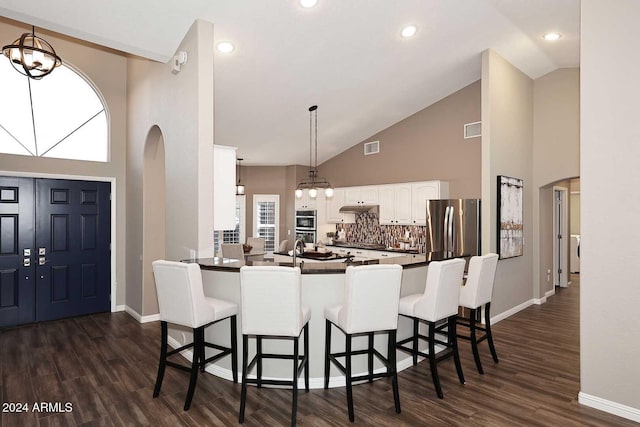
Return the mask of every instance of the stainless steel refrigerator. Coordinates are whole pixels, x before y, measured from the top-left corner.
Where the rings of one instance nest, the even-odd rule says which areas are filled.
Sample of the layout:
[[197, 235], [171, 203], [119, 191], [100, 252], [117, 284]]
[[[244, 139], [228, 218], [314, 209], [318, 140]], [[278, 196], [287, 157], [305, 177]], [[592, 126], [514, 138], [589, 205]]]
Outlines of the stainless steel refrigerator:
[[471, 255], [477, 255], [481, 253], [480, 242], [480, 199], [440, 199], [438, 200], [427, 200], [426, 210], [427, 224], [426, 252], [433, 252], [443, 251], [448, 252], [456, 252]]

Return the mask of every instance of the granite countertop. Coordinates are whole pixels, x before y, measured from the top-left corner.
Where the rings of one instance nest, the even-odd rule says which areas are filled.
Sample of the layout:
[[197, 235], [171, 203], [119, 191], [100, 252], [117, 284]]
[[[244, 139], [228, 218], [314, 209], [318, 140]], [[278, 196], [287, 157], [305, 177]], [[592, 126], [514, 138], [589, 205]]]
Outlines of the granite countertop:
[[[427, 265], [432, 261], [440, 261], [448, 259], [468, 257], [468, 254], [445, 252], [432, 252], [427, 254], [408, 254], [396, 257], [385, 259], [373, 259], [369, 260], [352, 262], [347, 264], [343, 261], [335, 262], [336, 261], [311, 262], [305, 263], [302, 259], [301, 270], [301, 274], [339, 274], [344, 273], [348, 265], [387, 264], [396, 264], [400, 265], [404, 268], [413, 268]], [[275, 262], [267, 258], [260, 260], [255, 259], [243, 261], [242, 260], [213, 258], [202, 258], [200, 259], [184, 260], [183, 262], [198, 263], [203, 270], [208, 270], [238, 272], [242, 266], [284, 266], [291, 267], [294, 265], [290, 262]]]

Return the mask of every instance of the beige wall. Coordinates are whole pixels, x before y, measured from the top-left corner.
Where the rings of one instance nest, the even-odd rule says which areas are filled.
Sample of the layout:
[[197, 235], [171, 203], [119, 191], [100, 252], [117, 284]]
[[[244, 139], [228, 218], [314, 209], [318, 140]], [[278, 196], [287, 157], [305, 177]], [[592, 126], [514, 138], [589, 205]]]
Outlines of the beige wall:
[[580, 235], [580, 179], [574, 179], [570, 181], [570, 234]]
[[138, 58], [129, 58], [127, 73], [129, 85], [128, 100], [127, 203], [127, 218], [128, 222], [127, 245], [128, 262], [127, 267], [127, 305], [138, 314], [148, 315], [144, 308], [154, 307], [152, 301], [156, 298], [153, 286], [148, 282], [143, 283], [143, 210], [143, 154], [150, 130], [157, 125], [162, 135], [165, 153], [166, 199], [166, 258], [173, 260], [185, 259], [193, 256], [211, 256], [213, 252], [213, 173], [212, 169], [213, 145], [213, 24], [197, 20], [190, 29], [178, 49], [188, 52], [188, 61], [177, 75], [170, 72], [170, 64], [162, 64]]
[[[581, 180], [581, 278], [580, 353], [581, 385], [579, 402], [632, 416], [640, 422], [640, 349], [639, 328], [640, 322], [638, 274], [637, 265], [640, 258], [640, 196], [636, 188], [640, 178], [638, 163], [640, 156], [640, 134], [638, 124], [638, 102], [640, 90], [637, 80], [637, 71], [640, 67], [640, 27], [636, 19], [640, 14], [640, 3], [636, 0], [620, 0], [613, 2], [581, 0], [581, 151], [580, 156]], [[616, 210], [616, 221], [609, 221], [612, 205], [622, 207]]]
[[[569, 188], [569, 182], [565, 179], [579, 176], [579, 147], [580, 143], [579, 128], [579, 99], [580, 71], [576, 68], [567, 68], [554, 71], [534, 81], [533, 111], [534, 125], [533, 164], [534, 184], [533, 201], [534, 225], [533, 245], [534, 251], [534, 298], [543, 298], [546, 292], [553, 289], [553, 280], [547, 282], [547, 271], [553, 268], [553, 235], [552, 211], [553, 192], [551, 188], [553, 184]], [[544, 188], [548, 190], [536, 190]]]
[[[480, 159], [481, 149], [481, 138], [463, 139], [463, 124], [480, 121], [480, 82], [478, 81], [355, 145], [342, 153], [323, 163], [318, 167], [320, 175], [325, 177], [336, 187], [403, 182], [438, 179], [449, 181], [450, 197], [473, 198], [480, 197], [481, 191], [480, 179], [481, 167]], [[363, 144], [371, 141], [380, 141], [380, 154], [363, 156]]]
[[496, 315], [530, 301], [533, 293], [533, 191], [533, 168], [531, 159], [533, 152], [533, 81], [493, 51], [489, 50], [482, 53], [482, 118], [483, 126], [482, 151], [482, 253], [496, 252], [497, 231], [496, 216], [496, 175], [505, 175], [524, 179], [523, 219], [524, 225], [524, 247], [523, 256], [499, 261], [495, 280], [492, 307], [492, 315]]
[[[67, 37], [44, 31], [37, 32], [52, 44], [65, 63], [69, 64], [91, 81], [106, 103], [109, 127], [110, 160], [106, 163], [31, 157], [0, 154], [0, 170], [6, 173], [43, 174], [68, 177], [70, 176], [112, 178], [116, 179], [115, 191], [116, 211], [116, 239], [115, 243], [116, 255], [115, 275], [117, 286], [115, 298], [117, 306], [125, 303], [125, 290], [126, 286], [125, 275], [126, 195], [126, 176], [125, 171], [126, 157], [126, 94], [127, 90], [126, 59], [119, 53]], [[20, 24], [0, 17], [0, 40], [13, 41], [23, 33], [30, 31], [30, 26]]]

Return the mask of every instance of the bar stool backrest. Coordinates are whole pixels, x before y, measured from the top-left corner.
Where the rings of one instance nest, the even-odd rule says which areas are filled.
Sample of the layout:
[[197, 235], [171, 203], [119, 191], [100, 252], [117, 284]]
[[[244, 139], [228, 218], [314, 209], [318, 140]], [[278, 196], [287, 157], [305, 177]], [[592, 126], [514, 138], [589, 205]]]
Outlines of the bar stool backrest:
[[222, 255], [224, 258], [235, 259], [239, 260], [244, 261], [244, 253], [242, 244], [221, 244]]
[[428, 321], [437, 321], [457, 314], [459, 301], [459, 296], [463, 278], [465, 263], [464, 259], [453, 259], [444, 261], [432, 262], [428, 265], [425, 291], [423, 295], [416, 303], [414, 307], [414, 312], [416, 316]]
[[154, 274], [160, 313], [160, 320], [193, 328], [197, 328], [213, 321], [214, 312], [206, 301], [204, 295], [201, 272], [199, 265], [194, 263], [185, 263], [161, 260], [155, 260], [152, 264]]
[[248, 237], [247, 240], [247, 244], [251, 246], [252, 246], [254, 252], [260, 252], [264, 251], [265, 245], [265, 239], [261, 237]]
[[240, 270], [241, 312], [242, 334], [250, 335], [298, 336], [304, 325], [303, 320], [301, 298], [301, 272], [299, 267], [265, 266], [243, 266]]
[[402, 276], [402, 267], [398, 265], [376, 265], [348, 266], [345, 272], [345, 285], [344, 302], [338, 316], [338, 322], [345, 332], [350, 334], [363, 332], [388, 330], [397, 329], [398, 309]]
[[491, 253], [481, 256], [476, 256], [472, 257], [469, 263], [468, 276], [465, 285], [461, 288], [459, 305], [468, 308], [477, 308], [491, 301], [496, 270], [499, 255]]

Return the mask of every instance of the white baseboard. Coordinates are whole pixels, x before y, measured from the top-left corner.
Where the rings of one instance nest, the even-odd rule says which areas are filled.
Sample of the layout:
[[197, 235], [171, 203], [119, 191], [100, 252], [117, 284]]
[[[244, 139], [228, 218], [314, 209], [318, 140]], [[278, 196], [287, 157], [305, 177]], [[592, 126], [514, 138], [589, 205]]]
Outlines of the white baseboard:
[[578, 403], [612, 414], [637, 422], [640, 422], [640, 409], [628, 406], [615, 402], [604, 399], [581, 392], [578, 393]]
[[555, 286], [550, 290], [545, 293], [545, 296], [539, 299], [533, 299], [533, 304], [540, 305], [541, 305], [547, 302], [547, 299], [551, 296], [555, 295]]
[[125, 305], [117, 305], [115, 308], [115, 312], [120, 312], [125, 311], [126, 307]]
[[532, 299], [516, 306], [491, 318], [491, 324], [493, 325], [521, 311], [534, 304], [536, 300]]
[[130, 315], [140, 323], [145, 323], [149, 322], [158, 321], [160, 320], [160, 315], [158, 314], [143, 316], [130, 307], [128, 306], [124, 306], [124, 311]]

